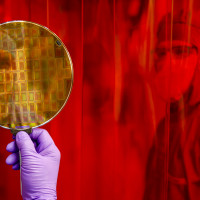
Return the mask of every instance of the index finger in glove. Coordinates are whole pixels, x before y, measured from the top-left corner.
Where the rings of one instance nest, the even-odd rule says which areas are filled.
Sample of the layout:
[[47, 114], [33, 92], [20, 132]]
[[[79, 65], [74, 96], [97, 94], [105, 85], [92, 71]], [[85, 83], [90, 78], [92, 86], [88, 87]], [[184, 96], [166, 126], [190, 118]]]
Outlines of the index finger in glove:
[[6, 148], [7, 151], [13, 153], [20, 151], [19, 150], [15, 141], [13, 141], [9, 143]]

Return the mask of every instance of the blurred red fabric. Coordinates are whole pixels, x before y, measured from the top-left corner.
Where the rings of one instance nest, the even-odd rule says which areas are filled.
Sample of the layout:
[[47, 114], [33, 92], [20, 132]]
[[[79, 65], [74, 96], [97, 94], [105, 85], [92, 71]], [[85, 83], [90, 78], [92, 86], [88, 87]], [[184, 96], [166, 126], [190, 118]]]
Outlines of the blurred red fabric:
[[[46, 0], [42, 1], [22, 0], [17, 1], [11, 0], [0, 0], [0, 23], [12, 20], [26, 20], [35, 22], [48, 27], [53, 31], [63, 40], [71, 55], [74, 68], [74, 83], [71, 95], [65, 107], [57, 117], [43, 127], [49, 131], [60, 151], [62, 156], [58, 182], [58, 199], [71, 199], [103, 200], [142, 199], [145, 188], [145, 182], [146, 164], [155, 126], [152, 117], [152, 111], [150, 107], [148, 84], [143, 79], [143, 72], [140, 71], [137, 46], [140, 41], [127, 50], [129, 24], [127, 24], [129, 17], [125, 16], [124, 11], [128, 6], [121, 1], [116, 3], [115, 0], [96, 0], [92, 1], [86, 0], [75, 0], [71, 1], [59, 0]], [[0, 160], [1, 164], [0, 179], [0, 200], [20, 199], [20, 185], [19, 172], [14, 171], [4, 163], [8, 154], [5, 150], [7, 143], [11, 141], [12, 136], [10, 132], [1, 128]], [[138, 8], [129, 10], [129, 15], [139, 15], [134, 24], [138, 26], [143, 11], [139, 1]], [[132, 68], [128, 63], [126, 54], [132, 51], [133, 61], [139, 67]], [[147, 1], [144, 1], [144, 9], [147, 9]], [[136, 38], [142, 32], [136, 30]]]
[[[157, 43], [157, 29], [162, 17], [171, 12], [180, 5], [184, 8], [192, 8], [193, 0], [150, 1], [146, 0], [67, 0], [17, 0], [0, 0], [0, 23], [13, 20], [27, 20], [46, 26], [60, 37], [65, 44], [72, 58], [74, 70], [74, 83], [70, 97], [66, 105], [56, 118], [43, 127], [48, 130], [61, 152], [61, 162], [58, 183], [58, 199], [82, 200], [138, 200], [147, 199], [151, 200], [176, 198], [176, 191], [171, 184], [168, 189], [168, 183], [171, 179], [168, 173], [169, 161], [179, 167], [177, 160], [172, 160], [175, 152], [171, 146], [179, 148], [181, 136], [170, 135], [170, 131], [179, 133], [182, 120], [174, 124], [175, 120], [170, 121], [170, 106], [159, 99], [152, 85], [152, 74], [155, 73], [154, 62], [155, 47]], [[5, 146], [13, 139], [10, 132], [1, 128], [0, 161], [0, 199], [5, 200], [21, 199], [19, 172], [14, 171], [4, 163], [8, 154]], [[181, 199], [191, 199], [182, 193]], [[197, 144], [192, 152], [200, 150]], [[199, 95], [193, 97], [196, 104]], [[187, 154], [186, 163], [191, 163]], [[169, 152], [172, 158], [167, 157]], [[160, 178], [154, 180], [156, 176]], [[195, 200], [195, 192], [193, 196]]]

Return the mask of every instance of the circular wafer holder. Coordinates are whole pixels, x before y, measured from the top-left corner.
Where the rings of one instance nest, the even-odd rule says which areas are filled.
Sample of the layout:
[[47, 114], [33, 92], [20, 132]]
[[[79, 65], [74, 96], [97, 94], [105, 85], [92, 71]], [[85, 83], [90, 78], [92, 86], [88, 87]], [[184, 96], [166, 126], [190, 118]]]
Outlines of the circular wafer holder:
[[1, 24], [0, 25], [0, 126], [7, 129], [10, 129], [12, 133], [16, 135], [17, 132], [22, 131], [31, 132], [30, 128], [16, 129], [17, 126], [34, 128], [42, 126], [52, 120], [62, 109], [65, 105], [70, 95], [73, 83], [73, 66], [70, 55], [64, 44], [58, 36], [47, 28], [39, 24], [26, 21], [11, 21]]

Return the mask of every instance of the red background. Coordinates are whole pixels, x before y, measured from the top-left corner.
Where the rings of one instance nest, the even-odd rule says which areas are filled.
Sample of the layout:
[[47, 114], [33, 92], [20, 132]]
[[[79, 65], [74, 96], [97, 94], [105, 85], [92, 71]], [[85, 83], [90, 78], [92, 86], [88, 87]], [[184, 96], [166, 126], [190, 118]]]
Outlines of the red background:
[[[0, 23], [12, 20], [26, 20], [35, 22], [48, 27], [58, 35], [63, 41], [67, 47], [71, 55], [74, 67], [74, 83], [71, 95], [65, 107], [59, 115], [44, 127], [49, 131], [62, 154], [58, 183], [58, 199], [68, 199], [72, 200], [85, 199], [89, 200], [134, 199], [141, 199], [144, 189], [144, 179], [147, 154], [151, 141], [151, 134], [142, 135], [145, 128], [139, 128], [144, 122], [148, 126], [152, 126], [151, 122], [145, 119], [145, 113], [148, 106], [144, 107], [140, 111], [141, 100], [145, 98], [144, 94], [140, 92], [146, 86], [140, 83], [140, 79], [136, 71], [126, 64], [127, 60], [124, 58], [127, 52], [125, 43], [127, 42], [129, 21], [124, 14], [123, 8], [127, 9], [126, 5], [121, 5], [123, 1], [117, 3], [113, 0], [30, 0], [0, 0]], [[1, 128], [0, 161], [0, 199], [5, 200], [20, 199], [20, 183], [19, 172], [13, 171], [10, 167], [5, 165], [5, 160], [8, 155], [6, 151], [6, 146], [11, 140], [12, 136], [10, 132]], [[132, 49], [127, 51], [137, 51], [135, 41], [132, 45]], [[138, 9], [132, 11], [131, 8], [124, 13], [130, 12], [138, 12]], [[138, 134], [135, 134], [134, 130], [140, 130]], [[134, 87], [132, 85], [132, 80], [136, 83]], [[139, 93], [136, 99], [134, 93]], [[146, 120], [142, 123], [142, 119]], [[146, 138], [144, 142], [142, 138]], [[134, 124], [132, 122], [136, 120]]]
[[[159, 1], [155, 5], [154, 1], [140, 0], [63, 0], [0, 0], [0, 23], [12, 20], [26, 20], [35, 22], [48, 27], [60, 37], [70, 52], [74, 67], [74, 83], [71, 95], [65, 107], [57, 117], [43, 127], [50, 132], [61, 153], [61, 162], [58, 183], [58, 199], [75, 200], [83, 199], [92, 200], [131, 200], [142, 199], [145, 188], [145, 177], [148, 155], [158, 121], [165, 115], [165, 106], [153, 99], [144, 71], [150, 71], [152, 67], [152, 61], [150, 51], [154, 43], [156, 20], [163, 13], [172, 9], [170, 1]], [[14, 171], [4, 163], [8, 154], [5, 146], [13, 139], [10, 132], [1, 128], [0, 159], [0, 199], [7, 200], [20, 199], [20, 183], [19, 172]], [[157, 105], [157, 110], [153, 105]]]

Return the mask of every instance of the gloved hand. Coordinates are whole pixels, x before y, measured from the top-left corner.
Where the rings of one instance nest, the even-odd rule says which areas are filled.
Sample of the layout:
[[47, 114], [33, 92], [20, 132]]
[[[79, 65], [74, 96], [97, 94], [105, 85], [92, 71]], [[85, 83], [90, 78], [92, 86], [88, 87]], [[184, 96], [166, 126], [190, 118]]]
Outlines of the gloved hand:
[[53, 200], [57, 199], [57, 194], [56, 189], [60, 160], [60, 153], [58, 149], [55, 145], [52, 139], [46, 130], [38, 128], [34, 128], [29, 136], [26, 132], [22, 131], [18, 132], [16, 136], [16, 141], [9, 143], [6, 148], [9, 152], [13, 153], [7, 157], [6, 162], [9, 165], [13, 165], [14, 170], [20, 169], [19, 156], [19, 150], [21, 154], [21, 170], [22, 192], [22, 196], [24, 200], [30, 200], [34, 199], [41, 200]]

